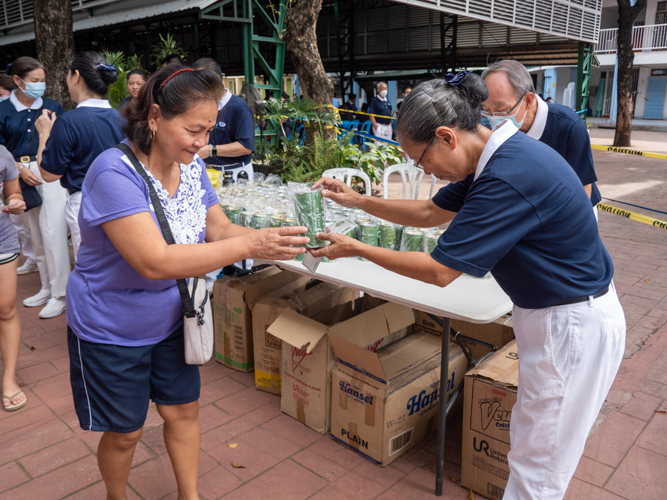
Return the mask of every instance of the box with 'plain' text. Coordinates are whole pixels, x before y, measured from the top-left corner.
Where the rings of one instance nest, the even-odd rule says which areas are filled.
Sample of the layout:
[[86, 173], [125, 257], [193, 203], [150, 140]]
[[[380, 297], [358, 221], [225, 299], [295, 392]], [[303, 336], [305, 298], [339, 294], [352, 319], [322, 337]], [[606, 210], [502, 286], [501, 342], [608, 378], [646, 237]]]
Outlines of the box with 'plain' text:
[[[440, 405], [441, 338], [424, 333], [416, 333], [375, 353], [363, 349], [333, 335], [329, 336], [337, 361], [332, 378], [332, 401], [331, 434], [332, 438], [375, 464], [385, 466], [400, 456], [431, 432], [437, 430], [437, 417]], [[450, 352], [446, 391], [450, 396], [461, 382], [467, 369], [467, 361], [459, 346], [452, 343], [449, 348]]]

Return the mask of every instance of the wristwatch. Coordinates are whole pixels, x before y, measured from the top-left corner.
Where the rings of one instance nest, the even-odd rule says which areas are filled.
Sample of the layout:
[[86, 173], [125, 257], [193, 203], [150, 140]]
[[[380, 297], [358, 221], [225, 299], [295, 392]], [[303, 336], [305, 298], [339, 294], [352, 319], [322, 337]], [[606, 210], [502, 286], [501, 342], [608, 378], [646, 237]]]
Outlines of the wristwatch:
[[212, 148], [212, 156], [217, 156], [217, 145], [213, 145]]
[[18, 167], [18, 171], [19, 175], [20, 175], [22, 171], [25, 167], [25, 165], [21, 163], [20, 163]]

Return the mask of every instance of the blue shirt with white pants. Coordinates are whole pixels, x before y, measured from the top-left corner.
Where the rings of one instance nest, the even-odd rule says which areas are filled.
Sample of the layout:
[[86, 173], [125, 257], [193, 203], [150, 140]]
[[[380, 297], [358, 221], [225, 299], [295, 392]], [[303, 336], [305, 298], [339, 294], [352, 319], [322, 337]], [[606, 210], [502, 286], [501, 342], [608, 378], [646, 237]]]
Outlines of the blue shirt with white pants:
[[41, 168], [50, 173], [61, 176], [60, 183], [70, 194], [65, 213], [72, 240], [74, 255], [76, 259], [81, 239], [78, 216], [81, 199], [81, 187], [88, 169], [100, 154], [121, 142], [124, 138], [118, 111], [112, 108], [108, 101], [103, 99], [88, 99], [78, 104], [75, 109], [67, 112], [56, 119], [42, 154]]
[[[374, 97], [370, 104], [368, 111], [369, 114], [380, 115], [391, 117], [392, 115], [392, 106], [389, 100], [378, 95], [379, 96]], [[392, 123], [392, 119], [388, 118], [382, 118], [376, 116], [375, 119], [377, 125], [373, 130], [373, 135], [386, 140], [391, 140], [393, 134]]]
[[508, 460], [510, 471], [504, 497], [520, 500], [562, 500], [582, 454], [587, 437], [618, 371], [625, 350], [625, 321], [622, 308], [612, 284], [613, 263], [601, 240], [587, 194], [573, 169], [556, 151], [518, 131], [509, 121], [495, 128], [484, 149], [467, 191], [455, 200], [442, 189], [432, 200], [438, 207], [458, 212], [430, 256], [444, 265], [479, 278], [489, 271], [515, 304], [512, 317], [519, 357], [519, 376], [517, 400], [512, 408], [499, 408], [499, 411], [511, 411], [510, 427], [504, 441], [511, 444]]
[[[209, 144], [216, 145], [223, 145], [238, 142], [250, 151], [254, 151], [255, 135], [255, 127], [252, 113], [247, 103], [241, 98], [232, 94], [228, 89], [220, 102], [216, 126], [210, 135]], [[205, 159], [206, 165], [215, 165], [234, 172], [234, 180], [240, 170], [248, 171], [249, 179], [252, 180], [252, 154], [235, 157], [213, 156]]]

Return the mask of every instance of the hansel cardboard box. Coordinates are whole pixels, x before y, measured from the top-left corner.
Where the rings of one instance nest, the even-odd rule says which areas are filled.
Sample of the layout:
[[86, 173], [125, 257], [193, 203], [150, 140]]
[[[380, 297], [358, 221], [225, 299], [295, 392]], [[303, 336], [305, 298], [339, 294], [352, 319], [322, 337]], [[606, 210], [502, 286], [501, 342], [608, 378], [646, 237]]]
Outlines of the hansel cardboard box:
[[[491, 343], [499, 349], [506, 345], [514, 339], [514, 332], [512, 324], [511, 316], [505, 315], [491, 323], [485, 324], [476, 324], [459, 320], [451, 320], [451, 327], [463, 335]], [[423, 312], [415, 310], [415, 328], [412, 330], [416, 332], [422, 331], [436, 335], [441, 336], [442, 328], [427, 314]], [[462, 341], [475, 360], [479, 359], [490, 352], [490, 349], [481, 345], [465, 341]]]
[[468, 373], [465, 378], [462, 448], [462, 486], [469, 488], [492, 500], [502, 500], [509, 475], [507, 456], [510, 450], [510, 420], [513, 406], [516, 401], [519, 365], [516, 344], [514, 340]]
[[367, 295], [360, 299], [328, 310], [311, 319], [290, 310], [285, 311], [269, 328], [269, 332], [283, 341], [282, 352], [282, 387], [281, 410], [311, 428], [325, 434], [330, 431], [331, 403], [331, 373], [336, 364], [326, 333], [330, 333], [373, 352], [406, 337], [415, 318], [411, 308], [389, 303], [374, 307], [378, 302]]
[[255, 384], [257, 389], [277, 395], [281, 395], [282, 340], [269, 333], [269, 328], [276, 319], [285, 311], [289, 309], [297, 312], [307, 317], [336, 306], [353, 300], [358, 296], [358, 292], [352, 289], [318, 281], [305, 276], [303, 278], [312, 280], [306, 287], [293, 287], [295, 282], [271, 293], [258, 300], [253, 308], [253, 329], [255, 360]]
[[214, 317], [215, 345], [215, 357], [217, 361], [231, 368], [241, 371], [253, 371], [254, 364], [251, 308], [258, 299], [270, 292], [298, 279], [301, 275], [272, 266], [255, 273], [240, 277], [223, 277], [214, 283], [213, 313]]
[[[371, 352], [329, 333], [329, 339], [337, 359], [336, 368], [332, 375], [332, 396], [331, 437], [375, 464], [386, 466], [408, 450], [432, 431], [436, 430], [440, 399], [441, 340], [436, 337], [422, 332], [414, 334], [376, 353]], [[449, 374], [447, 378], [447, 391], [450, 395], [462, 381], [467, 368], [467, 361], [459, 346], [450, 343]]]

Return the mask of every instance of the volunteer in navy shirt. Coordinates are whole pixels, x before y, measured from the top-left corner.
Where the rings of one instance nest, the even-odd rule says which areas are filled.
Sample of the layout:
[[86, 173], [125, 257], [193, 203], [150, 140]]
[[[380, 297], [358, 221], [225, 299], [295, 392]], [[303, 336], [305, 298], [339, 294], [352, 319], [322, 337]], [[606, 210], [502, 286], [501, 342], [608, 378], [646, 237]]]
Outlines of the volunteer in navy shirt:
[[587, 194], [575, 172], [555, 150], [517, 130], [510, 120], [498, 125], [493, 132], [480, 125], [482, 105], [489, 95], [482, 78], [472, 73], [461, 73], [419, 84], [405, 100], [396, 126], [400, 146], [427, 172], [452, 182], [474, 177], [467, 193], [459, 206], [438, 195], [431, 200], [385, 200], [360, 195], [340, 181], [322, 178], [323, 195], [347, 207], [358, 207], [375, 216], [403, 225], [430, 228], [451, 221], [432, 254], [417, 252], [406, 253], [374, 247], [339, 234], [320, 234], [316, 237], [333, 242], [312, 254], [332, 259], [358, 255], [396, 273], [444, 288], [457, 279], [468, 281], [472, 290], [475, 278], [481, 278], [489, 271], [514, 303], [513, 322], [519, 357], [518, 399], [512, 410], [510, 426], [511, 451], [508, 455], [510, 473], [504, 496], [513, 500], [562, 500], [584, 449], [586, 439], [613, 382], [624, 353], [626, 328], [624, 314], [612, 283], [613, 263], [601, 240]]
[[[225, 87], [223, 96], [218, 106], [219, 111], [216, 126], [210, 135], [209, 144], [200, 150], [199, 155], [207, 164], [222, 167], [226, 171], [231, 171], [235, 181], [240, 172], [244, 171], [249, 181], [253, 179], [252, 155], [254, 151], [255, 137], [255, 127], [252, 113], [247, 103], [241, 98], [232, 94], [230, 90]], [[208, 69], [217, 74], [222, 80], [223, 76], [221, 69], [217, 62], [210, 58], [203, 58], [196, 61], [193, 67], [197, 70]]]
[[48, 183], [58, 181], [70, 194], [65, 211], [66, 218], [72, 240], [74, 257], [76, 258], [81, 239], [78, 218], [81, 201], [81, 185], [90, 166], [97, 156], [120, 142], [123, 138], [118, 112], [103, 98], [107, 93], [109, 85], [117, 80], [118, 73], [114, 66], [108, 65], [106, 59], [95, 52], [87, 51], [76, 55], [69, 64], [67, 83], [71, 98], [77, 104], [77, 108], [59, 117], [45, 110], [35, 123], [40, 134], [40, 145], [38, 155], [38, 163], [44, 181]]
[[377, 95], [371, 101], [368, 109], [368, 113], [374, 115], [381, 115], [388, 118], [377, 117], [375, 116], [369, 116], [372, 123], [373, 135], [382, 139], [391, 140], [393, 131], [392, 126], [392, 112], [392, 106], [387, 97], [388, 88], [386, 82], [380, 82], [377, 86]]
[[23, 304], [27, 307], [45, 306], [39, 313], [39, 318], [46, 319], [58, 316], [64, 312], [66, 287], [71, 268], [67, 238], [67, 224], [65, 219], [66, 191], [58, 184], [49, 184], [43, 182], [36, 160], [39, 142], [39, 133], [34, 124], [43, 109], [60, 116], [64, 112], [62, 106], [56, 101], [43, 97], [46, 88], [44, 67], [36, 60], [29, 57], [20, 57], [13, 62], [9, 70], [18, 89], [12, 91], [9, 99], [0, 103], [0, 143], [8, 149], [16, 161], [21, 179], [29, 186], [34, 186], [42, 200], [41, 206], [31, 208], [22, 214], [17, 230], [22, 237], [26, 228], [29, 233], [41, 281], [41, 289], [37, 294], [24, 300]]
[[576, 173], [595, 207], [601, 200], [600, 193], [596, 185], [597, 177], [595, 172], [589, 135], [584, 120], [569, 107], [553, 103], [546, 103], [536, 94], [531, 76], [521, 63], [511, 60], [502, 60], [492, 64], [483, 72], [482, 76], [489, 90], [489, 99], [483, 104], [492, 128], [503, 120], [508, 119], [529, 136], [546, 144], [559, 153], [570, 165]]

